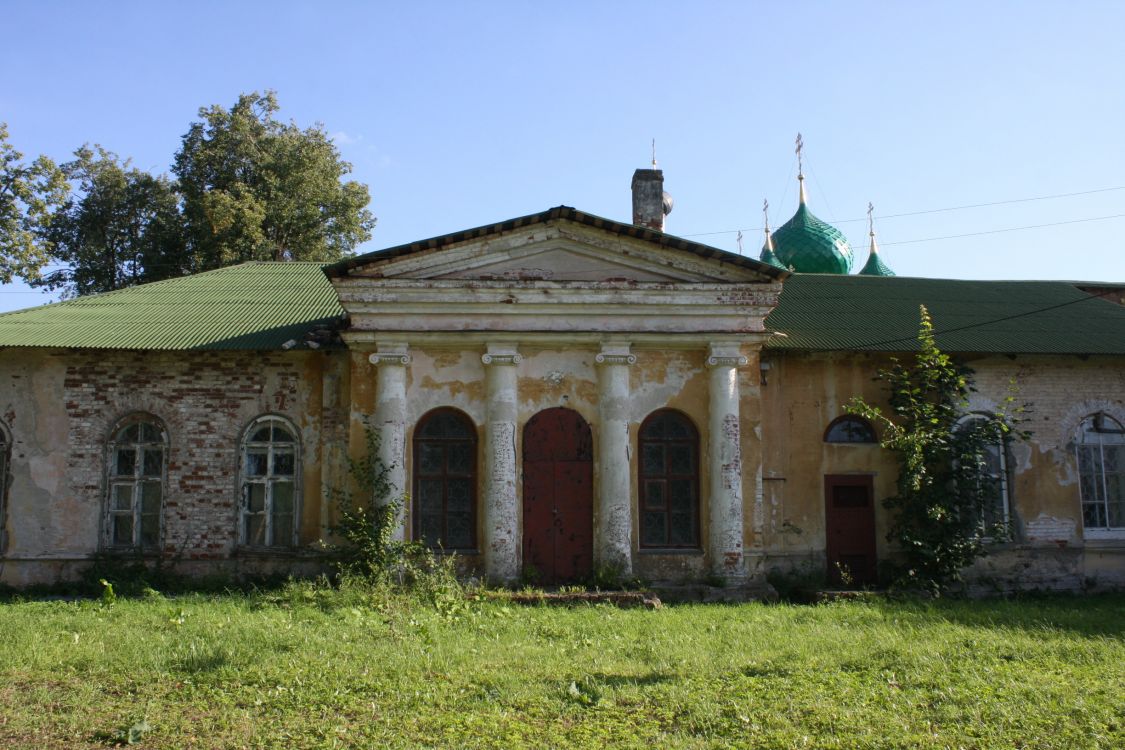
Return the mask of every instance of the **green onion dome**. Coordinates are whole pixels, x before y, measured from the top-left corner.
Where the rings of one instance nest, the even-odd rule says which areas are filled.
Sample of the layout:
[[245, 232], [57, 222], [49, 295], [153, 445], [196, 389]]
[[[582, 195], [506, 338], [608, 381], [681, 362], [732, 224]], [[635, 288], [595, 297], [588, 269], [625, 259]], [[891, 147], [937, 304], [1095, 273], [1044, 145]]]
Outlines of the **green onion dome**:
[[844, 235], [834, 227], [811, 214], [803, 198], [795, 215], [772, 234], [776, 257], [784, 267], [792, 267], [796, 272], [813, 273], [847, 274], [851, 269], [853, 258], [851, 249]]
[[759, 258], [763, 262], [776, 267], [784, 269], [786, 268], [778, 258], [771, 246], [768, 244], [763, 246]]
[[[774, 250], [774, 246], [767, 216], [765, 222], [765, 241], [759, 257], [761, 261], [770, 265], [786, 270], [788, 270], [784, 264], [779, 260]], [[763, 213], [768, 209], [768, 201], [763, 206]]]
[[895, 273], [882, 260], [877, 251], [873, 236], [869, 257], [863, 268], [859, 271], [859, 275], [874, 276], [895, 276]]
[[[844, 235], [834, 227], [813, 215], [808, 209], [803, 172], [799, 169], [798, 173], [799, 195], [799, 207], [794, 216], [773, 233], [773, 245], [775, 253], [782, 266], [804, 273], [849, 274], [853, 260], [852, 251]], [[798, 135], [798, 158], [800, 154], [801, 139]]]

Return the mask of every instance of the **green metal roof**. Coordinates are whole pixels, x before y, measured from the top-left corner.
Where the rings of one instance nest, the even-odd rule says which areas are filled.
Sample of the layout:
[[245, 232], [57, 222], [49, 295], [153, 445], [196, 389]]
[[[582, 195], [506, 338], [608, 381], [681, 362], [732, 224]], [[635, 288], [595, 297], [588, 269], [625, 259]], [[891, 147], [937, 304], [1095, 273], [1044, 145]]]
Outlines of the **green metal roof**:
[[[920, 304], [925, 304], [933, 317], [939, 347], [956, 352], [1087, 354], [1125, 354], [1125, 307], [1090, 295], [1070, 281], [972, 281], [823, 274], [792, 274], [784, 281], [779, 305], [766, 320], [768, 330], [787, 334], [771, 338], [768, 347], [777, 350], [907, 351], [915, 349]], [[249, 263], [185, 277], [0, 315], [0, 347], [78, 347], [100, 349], [195, 350], [202, 349], [279, 349], [292, 340], [300, 347], [309, 333], [336, 325], [344, 314], [321, 263]]]
[[844, 274], [849, 273], [853, 260], [852, 252], [844, 235], [834, 227], [813, 215], [802, 201], [793, 217], [772, 233], [775, 252], [783, 267], [791, 267], [798, 272]]
[[883, 262], [878, 252], [870, 252], [868, 259], [863, 268], [859, 271], [859, 275], [868, 276], [895, 276], [893, 270]]
[[299, 343], [308, 332], [334, 324], [344, 313], [320, 263], [283, 262], [279, 263], [248, 263], [193, 275], [0, 315], [0, 347], [78, 347], [104, 349], [188, 350], [197, 349], [278, 349], [291, 340]]
[[767, 330], [786, 334], [769, 339], [768, 348], [776, 350], [848, 351], [911, 351], [916, 349], [920, 305], [924, 304], [932, 315], [938, 347], [951, 352], [980, 353], [1125, 354], [1125, 307], [1082, 291], [1069, 281], [972, 281], [894, 277], [795, 274], [784, 282], [778, 306], [766, 319]]

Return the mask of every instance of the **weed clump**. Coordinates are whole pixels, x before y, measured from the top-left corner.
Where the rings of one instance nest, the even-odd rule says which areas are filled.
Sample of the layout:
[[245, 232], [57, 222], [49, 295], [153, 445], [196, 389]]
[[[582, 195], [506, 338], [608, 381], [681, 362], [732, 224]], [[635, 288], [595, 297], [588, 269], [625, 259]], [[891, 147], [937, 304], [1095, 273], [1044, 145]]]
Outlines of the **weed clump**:
[[346, 487], [332, 489], [330, 497], [336, 509], [337, 522], [332, 529], [336, 541], [321, 543], [329, 553], [337, 586], [355, 591], [380, 592], [384, 595], [409, 594], [441, 610], [453, 610], [465, 603], [465, 590], [457, 576], [455, 556], [435, 551], [422, 542], [399, 540], [397, 531], [401, 527], [406, 498], [397, 495], [388, 478], [389, 469], [379, 457], [379, 434], [368, 424], [365, 429], [365, 453], [358, 459], [348, 458], [349, 483]]

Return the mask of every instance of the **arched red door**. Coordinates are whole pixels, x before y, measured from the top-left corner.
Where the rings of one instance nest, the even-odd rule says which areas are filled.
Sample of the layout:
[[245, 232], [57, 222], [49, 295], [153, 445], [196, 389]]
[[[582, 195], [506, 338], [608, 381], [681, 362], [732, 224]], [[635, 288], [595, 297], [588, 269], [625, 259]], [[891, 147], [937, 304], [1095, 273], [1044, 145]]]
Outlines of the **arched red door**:
[[552, 408], [537, 413], [523, 428], [523, 560], [526, 571], [542, 584], [562, 583], [587, 578], [591, 572], [593, 555], [592, 492], [592, 440], [589, 425], [576, 411], [562, 408]]

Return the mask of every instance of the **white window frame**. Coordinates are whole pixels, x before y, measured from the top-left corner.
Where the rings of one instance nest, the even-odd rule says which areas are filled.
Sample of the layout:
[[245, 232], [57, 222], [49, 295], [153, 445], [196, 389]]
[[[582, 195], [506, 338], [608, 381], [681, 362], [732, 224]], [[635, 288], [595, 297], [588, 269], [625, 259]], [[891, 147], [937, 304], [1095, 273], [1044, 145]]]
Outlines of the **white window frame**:
[[[1119, 440], [1108, 442], [1100, 437], [1095, 444], [1085, 441], [1087, 434], [1102, 435], [1120, 434], [1116, 430], [1125, 430], [1121, 422], [1106, 412], [1096, 412], [1086, 416], [1080, 421], [1075, 430], [1075, 451], [1076, 469], [1079, 474], [1080, 517], [1082, 521], [1084, 537], [1088, 539], [1125, 539], [1125, 526], [1086, 526], [1086, 506], [1097, 503], [1097, 497], [1092, 503], [1082, 494], [1081, 467], [1080, 451], [1084, 445], [1097, 445], [1099, 473], [1097, 477], [1101, 485], [1101, 500], [1108, 525], [1109, 519], [1109, 502], [1105, 468], [1105, 449], [1107, 445], [1116, 446], [1125, 446], [1125, 435]], [[1111, 432], [1097, 429], [1099, 421], [1104, 424], [1107, 420], [1115, 425], [1117, 429]], [[1095, 429], [1087, 430], [1088, 424]]]
[[[106, 496], [103, 520], [103, 545], [106, 550], [142, 553], [160, 553], [163, 540], [163, 515], [166, 493], [168, 457], [168, 434], [161, 420], [150, 414], [139, 413], [130, 415], [116, 423], [106, 443]], [[159, 486], [160, 494], [156, 516], [157, 534], [155, 543], [145, 545], [141, 539], [144, 516], [144, 489], [154, 484]], [[131, 540], [127, 543], [114, 541], [114, 522], [116, 517], [131, 517]], [[139, 434], [136, 440], [124, 441], [121, 435], [135, 425], [139, 431], [144, 424], [153, 427], [159, 432], [159, 440], [146, 440]], [[125, 448], [134, 450], [132, 474], [117, 474], [118, 450]], [[145, 452], [157, 448], [162, 452], [159, 475], [145, 474]], [[128, 491], [129, 508], [117, 508], [115, 502], [121, 489]]]
[[[996, 450], [998, 455], [1001, 510], [1001, 523], [1011, 530], [1011, 511], [1010, 488], [1008, 472], [1008, 454], [1006, 442], [1002, 437], [998, 442], [988, 444]], [[971, 412], [959, 417], [954, 426], [954, 431], [960, 430], [962, 426], [974, 421], [991, 419], [990, 415], [978, 412]], [[986, 542], [1003, 541], [1008, 541], [1008, 539], [998, 540], [990, 536], [985, 536], [982, 540]], [[981, 523], [983, 528], [985, 520], [982, 516]]]
[[[287, 549], [295, 547], [298, 543], [301, 512], [301, 445], [298, 431], [290, 420], [278, 415], [269, 414], [256, 418], [244, 430], [240, 444], [239, 498], [238, 511], [238, 537], [240, 545], [256, 549]], [[276, 540], [274, 527], [275, 515], [274, 511], [276, 488], [283, 483], [291, 486], [292, 500], [292, 528], [288, 539]], [[264, 451], [266, 458], [265, 474], [249, 475], [249, 456], [253, 453], [260, 454]], [[289, 475], [277, 474], [275, 470], [277, 455], [292, 454], [293, 470]], [[249, 539], [250, 520], [254, 516], [261, 516], [264, 526], [261, 543]], [[263, 507], [260, 511], [250, 511], [251, 487], [262, 486]], [[271, 428], [271, 438], [267, 441], [252, 441], [253, 434], [268, 424]], [[292, 441], [273, 441], [273, 425], [281, 427], [292, 437]]]

